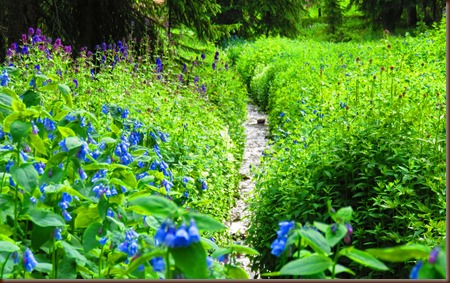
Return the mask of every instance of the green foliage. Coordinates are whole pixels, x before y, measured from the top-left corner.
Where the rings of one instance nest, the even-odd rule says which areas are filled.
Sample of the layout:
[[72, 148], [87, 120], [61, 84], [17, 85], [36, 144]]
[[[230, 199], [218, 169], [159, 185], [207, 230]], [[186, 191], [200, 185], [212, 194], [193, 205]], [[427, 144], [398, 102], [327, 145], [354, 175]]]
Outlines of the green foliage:
[[[258, 254], [254, 249], [228, 244], [228, 236], [222, 223], [229, 220], [229, 210], [233, 205], [240, 178], [239, 169], [244, 145], [243, 122], [246, 116], [246, 92], [235, 71], [228, 66], [226, 54], [206, 45], [205, 58], [194, 60], [185, 67], [162, 56], [155, 66], [151, 56], [135, 52], [130, 48], [127, 53], [119, 47], [83, 54], [74, 61], [62, 47], [28, 39], [21, 48], [27, 47], [28, 54], [13, 51], [8, 58], [12, 66], [1, 68], [0, 111], [0, 239], [4, 246], [0, 251], [0, 278], [52, 279], [57, 278], [191, 278], [230, 278], [243, 277], [242, 270], [233, 262], [222, 264], [207, 257], [221, 246], [229, 247], [232, 258], [239, 253]], [[189, 243], [174, 239], [173, 233], [186, 233], [189, 229]], [[170, 236], [165, 240], [161, 241], [161, 231]], [[121, 42], [116, 45], [129, 46], [134, 42]], [[218, 244], [205, 239], [214, 236]], [[101, 62], [98, 69], [94, 68], [95, 62]], [[170, 222], [170, 231], [163, 229]], [[152, 262], [157, 256], [159, 265]], [[34, 66], [33, 72], [26, 66]], [[165, 264], [165, 272], [160, 271]]]
[[[445, 57], [435, 49], [436, 42], [442, 42], [443, 34], [443, 29], [414, 37], [386, 38], [373, 43], [348, 43], [334, 44], [305, 40], [301, 42], [277, 38], [259, 40], [252, 44], [239, 45], [233, 52], [240, 55], [236, 60], [237, 67], [249, 88], [250, 95], [264, 108], [268, 110], [272, 141], [271, 147], [265, 151], [261, 166], [257, 173], [257, 193], [251, 208], [253, 214], [247, 242], [262, 254], [254, 259], [254, 269], [264, 272], [277, 269], [281, 262], [275, 261], [268, 248], [274, 238], [271, 234], [280, 218], [306, 223], [318, 218], [327, 220], [330, 214], [325, 208], [327, 201], [333, 198], [335, 205], [355, 207], [355, 238], [353, 242], [356, 248], [361, 249], [408, 243], [418, 243], [434, 246], [445, 234], [445, 140], [444, 111], [445, 71], [442, 67]], [[407, 277], [404, 266], [392, 263], [390, 271], [382, 274], [358, 269], [359, 278]]]

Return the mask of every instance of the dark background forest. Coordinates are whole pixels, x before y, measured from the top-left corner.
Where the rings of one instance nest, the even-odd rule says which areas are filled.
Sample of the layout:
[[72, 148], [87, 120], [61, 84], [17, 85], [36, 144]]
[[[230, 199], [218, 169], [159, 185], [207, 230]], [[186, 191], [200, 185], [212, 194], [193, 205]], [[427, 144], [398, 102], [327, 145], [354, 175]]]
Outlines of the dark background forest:
[[429, 25], [442, 19], [445, 0], [356, 0], [345, 1], [333, 0], [282, 0], [272, 1], [258, 0], [254, 1], [234, 0], [199, 0], [195, 1], [177, 0], [51, 0], [0, 0], [0, 58], [4, 59], [8, 45], [19, 40], [29, 27], [39, 27], [46, 34], [54, 38], [59, 37], [73, 48], [75, 55], [83, 46], [91, 50], [99, 43], [131, 37], [138, 40], [148, 36], [151, 46], [156, 48], [162, 35], [170, 35], [172, 28], [186, 27], [194, 30], [199, 39], [217, 41], [233, 35], [247, 40], [261, 36], [279, 35], [293, 38], [297, 36], [307, 20], [307, 10], [313, 7], [318, 9], [318, 16], [323, 18], [330, 26], [330, 32], [335, 32], [341, 23], [343, 10], [353, 6], [363, 13], [364, 20], [374, 28], [383, 28], [393, 32], [398, 27], [414, 28], [419, 21]]

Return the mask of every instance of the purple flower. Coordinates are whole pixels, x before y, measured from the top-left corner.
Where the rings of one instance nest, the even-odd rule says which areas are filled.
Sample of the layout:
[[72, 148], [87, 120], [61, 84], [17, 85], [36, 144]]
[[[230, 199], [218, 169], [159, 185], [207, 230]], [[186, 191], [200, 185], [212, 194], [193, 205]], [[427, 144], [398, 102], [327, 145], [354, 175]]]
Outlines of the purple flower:
[[26, 34], [22, 34], [22, 41], [24, 44], [27, 40], [27, 35]]
[[88, 147], [85, 141], [84, 143], [83, 141], [82, 145], [78, 151], [76, 155], [79, 160], [84, 160], [86, 158], [86, 154], [87, 154], [89, 150], [88, 151]]
[[188, 233], [184, 224], [177, 229], [173, 243], [173, 247], [184, 247], [189, 246], [190, 242], [190, 238]]
[[206, 93], [206, 88], [204, 84], [202, 84], [201, 89], [203, 93]]
[[202, 60], [205, 60], [206, 57], [204, 53], [202, 53], [201, 56]]
[[34, 30], [31, 26], [28, 30], [28, 35], [30, 35], [30, 36], [34, 34], [35, 31]]
[[438, 247], [434, 247], [436, 248], [433, 248], [429, 256], [428, 262], [431, 264], [434, 264], [436, 261], [438, 257], [440, 250], [440, 248]]
[[107, 105], [103, 104], [102, 107], [102, 111], [101, 109], [102, 113], [107, 114], [108, 114], [109, 110]]
[[212, 65], [212, 69], [215, 70], [216, 70], [216, 62], [213, 62]]
[[216, 51], [214, 59], [215, 60], [217, 61], [219, 57], [219, 53], [220, 52]]
[[106, 215], [113, 218], [114, 217], [114, 213], [112, 209], [110, 208], [109, 207]]
[[59, 146], [61, 147], [62, 151], [67, 152], [68, 150], [67, 146], [66, 145], [66, 139], [63, 139], [63, 140], [59, 142]]
[[351, 236], [353, 233], [353, 229], [350, 223], [346, 223], [345, 225], [347, 229], [347, 235]]
[[203, 180], [199, 181], [201, 182], [201, 188], [203, 191], [208, 189], [207, 183]]
[[74, 79], [73, 80], [74, 85], [75, 83], [75, 88], [78, 88], [79, 85], [78, 80]]
[[45, 168], [45, 164], [44, 164], [41, 162], [37, 163], [35, 163], [33, 164], [35, 168], [39, 175], [42, 175], [44, 172]]
[[32, 272], [38, 263], [35, 259], [33, 253], [27, 248], [24, 253], [23, 258], [23, 262], [26, 272]]

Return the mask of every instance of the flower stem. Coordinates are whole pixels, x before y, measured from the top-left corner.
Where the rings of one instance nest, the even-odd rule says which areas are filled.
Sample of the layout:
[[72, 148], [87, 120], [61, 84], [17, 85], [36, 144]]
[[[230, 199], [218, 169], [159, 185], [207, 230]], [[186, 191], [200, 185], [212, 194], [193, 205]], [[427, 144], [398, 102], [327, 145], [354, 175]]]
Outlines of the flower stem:
[[12, 253], [11, 251], [6, 258], [2, 266], [0, 275], [0, 279], [3, 279], [4, 270], [7, 262], [10, 257]]

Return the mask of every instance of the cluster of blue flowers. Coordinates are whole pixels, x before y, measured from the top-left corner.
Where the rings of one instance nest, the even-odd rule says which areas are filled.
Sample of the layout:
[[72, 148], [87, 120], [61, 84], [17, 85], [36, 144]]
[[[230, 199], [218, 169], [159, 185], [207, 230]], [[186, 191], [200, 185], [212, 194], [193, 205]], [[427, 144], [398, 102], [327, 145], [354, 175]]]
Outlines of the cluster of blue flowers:
[[132, 257], [137, 253], [138, 249], [138, 245], [137, 241], [139, 236], [132, 227], [125, 232], [125, 239], [123, 242], [118, 245], [118, 249], [122, 252], [123, 252], [129, 255], [128, 256]]
[[67, 223], [69, 221], [73, 218], [72, 217], [67, 211], [67, 210], [70, 206], [70, 202], [71, 203], [73, 199], [71, 195], [65, 192], [63, 192], [61, 200], [59, 203], [60, 208], [61, 206], [62, 211], [62, 215]]
[[154, 237], [155, 241], [155, 245], [159, 246], [164, 245], [170, 248], [186, 247], [192, 244], [200, 241], [200, 236], [198, 228], [196, 227], [195, 220], [191, 219], [189, 227], [184, 224], [184, 223], [177, 229], [174, 223], [170, 221], [163, 222], [161, 226], [157, 231]]
[[23, 256], [23, 261], [24, 267], [27, 272], [31, 272], [36, 267], [38, 263], [35, 259], [33, 253], [27, 248], [24, 253]]
[[272, 254], [278, 257], [280, 257], [284, 250], [285, 249], [288, 237], [288, 233], [294, 226], [295, 225], [293, 221], [284, 221], [279, 223], [279, 229], [277, 232], [277, 237], [273, 243], [271, 245], [272, 250]]
[[7, 70], [3, 70], [0, 76], [0, 86], [5, 87], [7, 86], [10, 81]]

